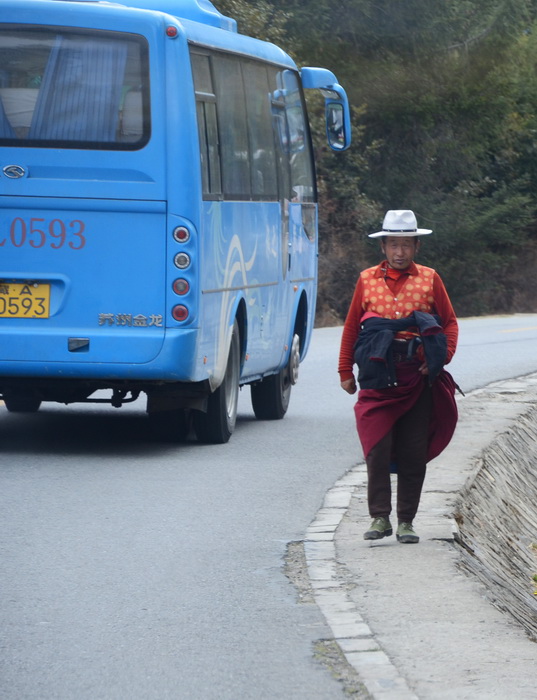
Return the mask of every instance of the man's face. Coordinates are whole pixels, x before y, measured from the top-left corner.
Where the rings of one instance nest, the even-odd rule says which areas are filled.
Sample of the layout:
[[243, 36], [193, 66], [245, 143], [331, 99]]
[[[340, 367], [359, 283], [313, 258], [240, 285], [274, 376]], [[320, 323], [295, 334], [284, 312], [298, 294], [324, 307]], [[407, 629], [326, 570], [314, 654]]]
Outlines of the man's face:
[[409, 267], [419, 249], [419, 239], [414, 236], [405, 237], [395, 236], [387, 236], [385, 240], [381, 242], [382, 250], [390, 266], [397, 270], [404, 270]]

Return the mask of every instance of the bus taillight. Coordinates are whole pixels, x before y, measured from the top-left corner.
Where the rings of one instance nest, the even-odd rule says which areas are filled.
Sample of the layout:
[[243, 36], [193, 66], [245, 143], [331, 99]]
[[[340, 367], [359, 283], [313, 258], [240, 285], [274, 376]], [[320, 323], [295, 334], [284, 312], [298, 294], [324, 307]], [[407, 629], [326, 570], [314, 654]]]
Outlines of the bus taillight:
[[187, 307], [183, 305], [175, 305], [172, 310], [172, 315], [175, 321], [185, 321], [188, 317], [189, 313]]
[[174, 259], [174, 263], [177, 268], [181, 269], [185, 269], [189, 266], [191, 261], [190, 256], [186, 253], [182, 252], [175, 255]]
[[178, 295], [184, 295], [190, 290], [190, 286], [187, 280], [181, 278], [174, 281], [173, 286], [173, 291]]
[[181, 243], [186, 243], [190, 238], [190, 233], [187, 228], [183, 226], [178, 226], [173, 231], [173, 236], [176, 242]]

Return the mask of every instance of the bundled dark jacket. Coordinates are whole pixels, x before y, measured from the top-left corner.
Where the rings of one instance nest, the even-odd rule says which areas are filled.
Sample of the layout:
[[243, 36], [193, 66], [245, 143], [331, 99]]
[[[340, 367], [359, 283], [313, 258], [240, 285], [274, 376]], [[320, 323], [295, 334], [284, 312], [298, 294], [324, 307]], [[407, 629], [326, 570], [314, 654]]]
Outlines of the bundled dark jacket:
[[418, 345], [423, 345], [424, 354], [429, 372], [429, 383], [432, 384], [444, 366], [447, 356], [447, 340], [440, 322], [440, 318], [424, 312], [414, 311], [410, 316], [396, 320], [372, 317], [362, 323], [354, 354], [354, 359], [359, 368], [358, 381], [361, 389], [381, 389], [397, 385], [397, 381], [393, 351], [395, 333], [416, 327], [420, 335], [408, 342], [408, 358], [412, 359]]

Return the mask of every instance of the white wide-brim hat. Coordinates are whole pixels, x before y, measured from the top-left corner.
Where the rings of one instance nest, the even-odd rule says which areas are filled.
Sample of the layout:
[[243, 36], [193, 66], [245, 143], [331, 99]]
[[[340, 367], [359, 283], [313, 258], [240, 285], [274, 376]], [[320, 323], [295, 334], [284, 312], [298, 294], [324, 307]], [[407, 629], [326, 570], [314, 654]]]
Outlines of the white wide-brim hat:
[[388, 210], [384, 218], [382, 231], [371, 234], [367, 237], [374, 238], [385, 236], [398, 236], [403, 237], [425, 235], [432, 233], [433, 230], [417, 228], [417, 221], [414, 212], [410, 210]]

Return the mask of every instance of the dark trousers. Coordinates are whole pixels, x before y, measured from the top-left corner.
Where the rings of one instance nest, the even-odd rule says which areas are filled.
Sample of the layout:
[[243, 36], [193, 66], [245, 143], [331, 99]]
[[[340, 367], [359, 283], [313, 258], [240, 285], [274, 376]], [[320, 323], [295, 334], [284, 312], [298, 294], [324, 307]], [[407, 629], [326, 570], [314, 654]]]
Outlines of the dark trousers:
[[388, 434], [372, 448], [366, 459], [368, 474], [368, 499], [369, 511], [372, 518], [388, 516], [392, 510], [391, 495], [390, 462], [395, 461], [397, 465], [397, 516], [399, 522], [412, 522], [417, 512], [426, 471], [426, 460], [428, 441], [429, 420], [432, 408], [432, 394], [428, 382], [424, 379], [424, 387], [415, 405], [397, 421]]

